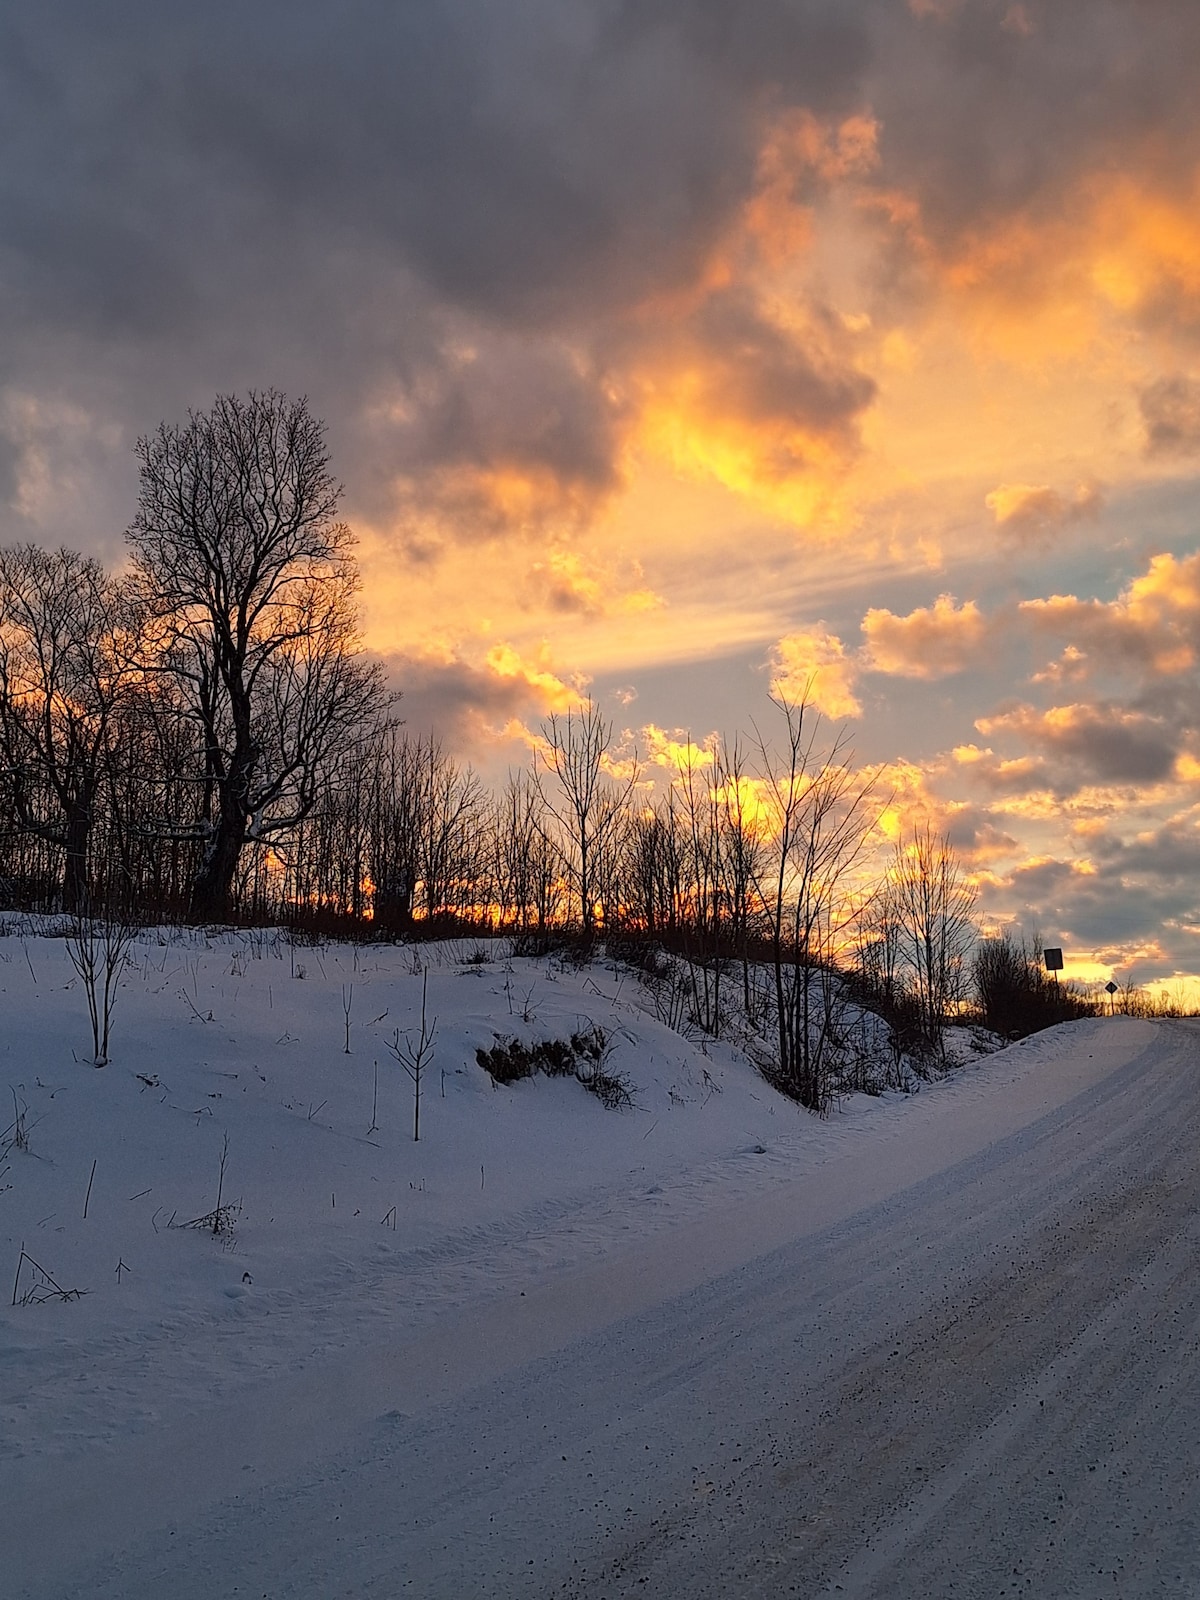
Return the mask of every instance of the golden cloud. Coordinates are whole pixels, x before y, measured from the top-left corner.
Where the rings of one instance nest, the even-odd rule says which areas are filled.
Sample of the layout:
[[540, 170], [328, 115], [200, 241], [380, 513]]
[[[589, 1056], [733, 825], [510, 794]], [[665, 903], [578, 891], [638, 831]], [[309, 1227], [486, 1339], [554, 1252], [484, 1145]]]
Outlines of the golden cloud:
[[531, 571], [535, 586], [552, 611], [596, 618], [615, 614], [640, 615], [661, 608], [665, 603], [661, 597], [645, 586], [622, 591], [614, 574], [577, 552], [555, 548], [544, 558], [533, 563]]
[[823, 622], [808, 630], [797, 631], [779, 640], [771, 653], [771, 691], [778, 697], [797, 703], [807, 704], [820, 713], [835, 719], [861, 716], [862, 708], [853, 691], [858, 668], [853, 657], [847, 655], [843, 641], [828, 630]]
[[641, 346], [630, 356], [638, 416], [633, 438], [637, 451], [666, 461], [679, 476], [718, 483], [786, 522], [811, 529], [822, 523], [833, 531], [844, 519], [840, 498], [847, 471], [860, 450], [859, 421], [875, 395], [875, 382], [856, 366], [842, 321], [800, 300], [766, 297], [745, 285], [713, 291], [684, 319], [641, 331]]
[[685, 730], [675, 729], [673, 735], [653, 724], [646, 724], [641, 731], [641, 738], [646, 748], [651, 763], [682, 775], [686, 775], [706, 766], [711, 766], [715, 759], [715, 740], [713, 735], [698, 745]]
[[1099, 293], [1121, 312], [1142, 311], [1165, 299], [1200, 302], [1200, 231], [1195, 192], [1185, 195], [1156, 190], [1131, 172], [1094, 179], [1090, 189], [1094, 198], [1093, 220], [1097, 237], [1091, 277]]
[[526, 661], [509, 643], [499, 642], [487, 651], [485, 659], [488, 670], [498, 679], [510, 684], [521, 686], [538, 701], [545, 712], [561, 712], [578, 705], [583, 697], [579, 685], [568, 685], [549, 668], [548, 650], [544, 649], [533, 662]]

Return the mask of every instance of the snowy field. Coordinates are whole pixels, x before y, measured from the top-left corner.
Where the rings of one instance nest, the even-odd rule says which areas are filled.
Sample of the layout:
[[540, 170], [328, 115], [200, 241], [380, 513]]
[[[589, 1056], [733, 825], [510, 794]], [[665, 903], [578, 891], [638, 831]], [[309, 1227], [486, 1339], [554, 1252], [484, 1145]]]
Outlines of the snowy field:
[[[1101, 1020], [1071, 1024], [976, 1062], [915, 1096], [849, 1100], [823, 1123], [778, 1097], [731, 1048], [691, 1044], [649, 1016], [635, 979], [598, 964], [579, 972], [545, 960], [473, 960], [477, 946], [294, 948], [277, 935], [173, 936], [139, 942], [117, 998], [109, 1066], [92, 1068], [86, 1002], [60, 938], [0, 937], [1, 1199], [0, 1592], [7, 1596], [209, 1600], [225, 1597], [723, 1596], [1194, 1595], [1200, 1592], [1200, 1403], [1194, 1393], [1200, 1312], [1194, 1263], [1200, 1235], [1200, 1032], [1194, 1024]], [[600, 1028], [633, 1105], [610, 1111], [572, 1077], [495, 1086], [475, 1057], [499, 1036], [564, 1039]], [[435, 1038], [423, 1072], [419, 1142], [413, 1139], [414, 1085], [398, 1055], [417, 1042], [423, 985]]]

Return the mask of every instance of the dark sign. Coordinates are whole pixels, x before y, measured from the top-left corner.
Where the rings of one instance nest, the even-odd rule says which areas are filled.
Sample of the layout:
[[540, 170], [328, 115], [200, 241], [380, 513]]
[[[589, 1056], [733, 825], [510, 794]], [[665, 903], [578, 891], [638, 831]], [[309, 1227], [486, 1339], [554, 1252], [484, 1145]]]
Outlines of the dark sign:
[[1118, 991], [1118, 986], [1115, 982], [1110, 980], [1105, 986], [1105, 990], [1108, 994], [1113, 995]]
[[1044, 960], [1046, 971], [1059, 971], [1063, 969], [1063, 952], [1061, 948], [1046, 948], [1044, 952]]

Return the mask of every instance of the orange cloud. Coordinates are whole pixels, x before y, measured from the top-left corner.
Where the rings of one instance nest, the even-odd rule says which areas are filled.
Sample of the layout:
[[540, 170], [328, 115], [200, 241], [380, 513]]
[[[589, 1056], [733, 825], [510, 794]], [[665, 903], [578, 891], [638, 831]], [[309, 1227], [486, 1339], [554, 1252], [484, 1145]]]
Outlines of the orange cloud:
[[1139, 396], [1139, 404], [1146, 433], [1145, 447], [1148, 455], [1154, 457], [1191, 456], [1200, 451], [1200, 383], [1179, 373], [1155, 381], [1142, 390]]
[[963, 0], [908, 0], [908, 6], [913, 15], [919, 18], [931, 17], [940, 21], [944, 21], [951, 17], [961, 8]]
[[860, 448], [858, 422], [875, 394], [875, 384], [853, 361], [845, 328], [826, 314], [798, 303], [769, 302], [747, 287], [713, 292], [683, 321], [658, 329], [636, 355], [633, 383], [640, 409], [635, 441], [642, 450], [666, 460], [682, 476], [714, 481], [759, 505], [781, 519], [808, 528], [821, 520], [837, 524], [839, 493], [848, 468]]
[[1197, 195], [1168, 194], [1151, 187], [1131, 172], [1095, 180], [1092, 189], [1095, 200], [1094, 217], [1098, 240], [1092, 266], [1092, 280], [1101, 295], [1120, 311], [1139, 311], [1164, 298], [1200, 302], [1200, 219], [1197, 215]]
[[1097, 487], [1091, 484], [1081, 484], [1068, 498], [1049, 486], [1037, 486], [1017, 483], [1000, 485], [985, 497], [985, 504], [993, 514], [997, 527], [1020, 534], [1037, 534], [1048, 533], [1096, 516], [1102, 504], [1102, 498]]
[[666, 602], [649, 588], [639, 587], [621, 592], [613, 575], [576, 552], [556, 548], [542, 560], [535, 561], [531, 569], [535, 584], [552, 611], [564, 613], [574, 613], [591, 618], [620, 614], [636, 615], [659, 609]]
[[[1100, 664], [1109, 665], [1115, 657], [1130, 661], [1156, 676], [1174, 676], [1193, 669], [1200, 646], [1200, 553], [1180, 560], [1168, 553], [1154, 556], [1146, 573], [1134, 580], [1116, 601], [1105, 602], [1061, 596], [1023, 602], [1019, 610], [1037, 627], [1081, 640]], [[1079, 667], [1083, 659], [1078, 653], [1071, 664]]]
[[499, 642], [486, 652], [486, 666], [496, 678], [514, 684], [519, 684], [537, 698], [545, 712], [561, 712], [579, 704], [582, 697], [579, 687], [567, 684], [549, 669], [548, 652], [543, 650], [534, 662], [528, 662], [507, 642]]
[[1036, 32], [1036, 26], [1024, 4], [1016, 3], [1009, 6], [1001, 22], [1001, 28], [1020, 37], [1029, 38]]
[[721, 245], [722, 271], [709, 273], [708, 286], [725, 285], [754, 265], [775, 269], [791, 265], [813, 242], [815, 211], [801, 196], [813, 199], [814, 179], [826, 186], [866, 176], [878, 166], [880, 125], [870, 111], [857, 112], [836, 123], [821, 120], [807, 109], [789, 109], [772, 122], [757, 157], [754, 192], [744, 207], [731, 237]]
[[1031, 682], [1056, 684], [1076, 682], [1085, 677], [1088, 669], [1088, 656], [1075, 645], [1067, 645], [1056, 660], [1051, 662], [1044, 668], [1031, 676]]
[[970, 664], [987, 634], [988, 624], [973, 601], [956, 608], [954, 597], [943, 593], [931, 607], [918, 609], [903, 617], [881, 608], [871, 608], [862, 622], [868, 662], [874, 670], [888, 674], [930, 680], [963, 670]]

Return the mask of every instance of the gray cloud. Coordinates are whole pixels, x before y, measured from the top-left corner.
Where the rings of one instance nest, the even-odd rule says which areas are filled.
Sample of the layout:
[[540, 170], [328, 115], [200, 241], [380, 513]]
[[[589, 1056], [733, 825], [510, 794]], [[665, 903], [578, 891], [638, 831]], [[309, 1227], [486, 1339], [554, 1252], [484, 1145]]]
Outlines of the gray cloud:
[[1180, 373], [1154, 382], [1140, 392], [1138, 399], [1146, 434], [1146, 451], [1151, 456], [1185, 456], [1200, 453], [1200, 383]]
[[1044, 754], [1054, 777], [1054, 787], [1061, 792], [1081, 781], [1142, 784], [1160, 781], [1171, 775], [1181, 731], [1158, 718], [1111, 703], [1079, 703], [1043, 712], [1026, 705], [977, 721], [977, 727], [987, 735], [997, 732], [1015, 735]]
[[[880, 185], [918, 194], [931, 233], [947, 240], [1029, 202], [1057, 215], [1082, 170], [1098, 170], [1156, 134], [1159, 163], [1190, 174], [1197, 153], [1191, 66], [1200, 46], [1200, 18], [1190, 7], [1084, 0], [1026, 4], [1031, 31], [1004, 27], [1008, 4], [975, 0], [922, 19], [890, 0], [518, 0], [500, 7], [483, 0], [346, 0], [343, 5], [225, 0], [189, 10], [150, 0], [50, 0], [0, 18], [0, 393], [71, 404], [106, 423], [107, 484], [57, 516], [50, 536], [95, 543], [97, 511], [133, 503], [132, 438], [220, 391], [272, 384], [309, 397], [329, 422], [335, 460], [350, 487], [349, 511], [380, 515], [404, 475], [419, 502], [441, 503], [447, 470], [504, 464], [547, 473], [569, 498], [604, 497], [623, 444], [609, 361], [628, 357], [628, 312], [652, 296], [691, 286], [750, 192], [765, 119], [799, 104], [834, 118], [871, 105], [882, 119]], [[871, 390], [827, 331], [791, 341], [737, 296], [718, 294], [694, 314], [690, 335], [719, 358], [738, 405], [850, 434]], [[59, 445], [48, 437], [40, 448], [57, 478]], [[479, 352], [468, 381], [459, 358], [464, 345]], [[0, 537], [30, 533], [9, 518]]]
[[786, 420], [822, 433], [844, 433], [873, 396], [876, 387], [871, 379], [853, 370], [844, 354], [839, 361], [837, 347], [844, 335], [816, 306], [811, 310], [817, 325], [811, 333], [800, 334], [769, 321], [748, 293], [732, 289], [713, 294], [691, 320], [689, 332], [714, 365], [711, 384], [719, 403], [736, 415], [752, 422]]
[[1183, 904], [1193, 906], [1200, 892], [1195, 886], [1200, 882], [1200, 832], [1194, 822], [1175, 818], [1129, 842], [1112, 837], [1101, 840], [1096, 847], [1096, 857], [1108, 867], [1116, 870], [1127, 884], [1135, 876], [1140, 880], [1150, 879], [1183, 891]]
[[385, 657], [387, 673], [402, 692], [396, 713], [414, 736], [434, 735], [448, 752], [465, 758], [478, 757], [482, 748], [513, 718], [527, 719], [535, 725], [548, 711], [544, 696], [524, 677], [500, 675], [461, 661], [439, 661], [396, 654]]
[[[1192, 931], [1200, 922], [1200, 906], [1194, 873], [1195, 849], [1181, 835], [1182, 825], [1171, 822], [1143, 843], [1125, 843], [1113, 836], [1092, 842], [1093, 869], [1082, 873], [1065, 860], [1041, 861], [1013, 872], [1008, 878], [989, 887], [989, 909], [1015, 918], [1030, 927], [1038, 923], [1046, 942], [1061, 940], [1102, 960], [1118, 965], [1138, 983], [1171, 976], [1176, 971], [1195, 971], [1200, 954], [1200, 936]], [[1156, 956], [1134, 956], [1144, 948], [1157, 949]], [[1174, 851], [1179, 865], [1172, 873], [1169, 860]]]
[[876, 45], [889, 70], [871, 85], [885, 131], [881, 180], [920, 193], [925, 227], [942, 244], [1020, 210], [1055, 219], [1074, 202], [1081, 174], [1125, 170], [1131, 157], [1152, 162], [1166, 180], [1189, 185], [1200, 143], [1194, 108], [1194, 62], [1200, 52], [1200, 11], [1168, 0], [1028, 0], [1023, 7], [1030, 29], [1004, 27], [1010, 0], [965, 0], [964, 4], [918, 20], [901, 4], [877, 12]]
[[[138, 432], [226, 390], [271, 384], [308, 395], [330, 422], [337, 464], [365, 505], [376, 511], [395, 472], [436, 473], [450, 461], [490, 466], [498, 454], [562, 478], [569, 492], [601, 491], [615, 469], [614, 418], [585, 347], [600, 326], [649, 294], [690, 282], [748, 192], [767, 106], [792, 101], [843, 111], [856, 103], [869, 46], [861, 9], [822, 0], [747, 0], [735, 17], [717, 3], [525, 0], [498, 8], [484, 0], [347, 0], [342, 6], [225, 0], [190, 10], [146, 0], [52, 0], [32, 11], [9, 10], [0, 24], [0, 388], [73, 401], [112, 425], [115, 472], [133, 475], [124, 451]], [[467, 393], [458, 360], [464, 342], [482, 351]], [[408, 424], [380, 430], [378, 415], [404, 409]], [[391, 458], [374, 459], [381, 432]], [[506, 334], [527, 335], [524, 353]]]

